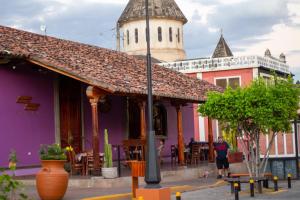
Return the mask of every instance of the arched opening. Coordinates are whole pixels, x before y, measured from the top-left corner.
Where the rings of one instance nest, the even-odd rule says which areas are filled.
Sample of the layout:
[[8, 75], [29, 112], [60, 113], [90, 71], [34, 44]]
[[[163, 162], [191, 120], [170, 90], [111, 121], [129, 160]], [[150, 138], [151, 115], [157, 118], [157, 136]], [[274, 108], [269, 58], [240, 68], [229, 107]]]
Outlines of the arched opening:
[[153, 108], [153, 124], [156, 136], [165, 137], [167, 136], [167, 111], [164, 105], [162, 104], [155, 104]]
[[129, 30], [127, 30], [127, 38], [126, 36], [127, 40], [127, 45], [129, 45], [129, 41], [130, 43], [129, 38]]
[[169, 27], [169, 41], [172, 42], [173, 40], [172, 29], [173, 28]]
[[135, 43], [138, 43], [138, 29], [136, 27], [135, 32]]
[[160, 27], [158, 27], [158, 41], [161, 42], [162, 40], [162, 28]]
[[177, 31], [177, 35], [178, 43], [180, 43], [180, 29], [178, 27]]

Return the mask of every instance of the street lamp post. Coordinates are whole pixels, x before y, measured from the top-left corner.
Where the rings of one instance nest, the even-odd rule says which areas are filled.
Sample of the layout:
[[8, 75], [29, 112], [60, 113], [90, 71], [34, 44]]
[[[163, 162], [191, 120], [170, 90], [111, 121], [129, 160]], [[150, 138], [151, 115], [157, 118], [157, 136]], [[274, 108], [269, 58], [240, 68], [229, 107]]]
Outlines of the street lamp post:
[[153, 108], [152, 85], [152, 69], [151, 58], [150, 45], [149, 12], [148, 7], [149, 5], [148, 0], [145, 0], [146, 18], [146, 31], [147, 53], [147, 80], [148, 102], [148, 129], [147, 140], [146, 163], [146, 167], [145, 180], [146, 184], [145, 188], [160, 188], [161, 175], [160, 174], [160, 168], [158, 164], [157, 154], [155, 142], [155, 132], [153, 129]]

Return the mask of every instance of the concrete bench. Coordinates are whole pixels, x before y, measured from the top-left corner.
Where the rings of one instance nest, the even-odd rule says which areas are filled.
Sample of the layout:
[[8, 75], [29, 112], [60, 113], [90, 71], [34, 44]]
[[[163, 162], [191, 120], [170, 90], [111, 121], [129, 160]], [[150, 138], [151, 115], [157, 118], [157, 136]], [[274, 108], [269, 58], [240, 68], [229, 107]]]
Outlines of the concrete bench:
[[[266, 178], [263, 180], [263, 186], [264, 188], [268, 188], [269, 186], [269, 178], [272, 178], [273, 177], [272, 173], [264, 173], [264, 176], [262, 176]], [[250, 177], [249, 173], [233, 173], [228, 177], [233, 178], [248, 177]]]
[[266, 177], [254, 177], [250, 178], [246, 177], [236, 177], [234, 178], [225, 178], [224, 180], [230, 183], [231, 187], [231, 193], [234, 193], [234, 183], [238, 183], [238, 188], [240, 192], [241, 188], [241, 183], [249, 183], [250, 179], [254, 180], [255, 183], [256, 181], [258, 188], [258, 192], [261, 193], [262, 193], [262, 187], [261, 182], [263, 182], [269, 179]]

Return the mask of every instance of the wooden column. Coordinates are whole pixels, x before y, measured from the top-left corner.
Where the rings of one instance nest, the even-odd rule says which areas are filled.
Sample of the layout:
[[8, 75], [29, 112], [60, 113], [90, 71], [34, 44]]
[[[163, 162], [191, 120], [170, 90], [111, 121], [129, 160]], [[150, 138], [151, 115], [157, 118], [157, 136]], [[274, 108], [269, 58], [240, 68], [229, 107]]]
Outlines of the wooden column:
[[208, 135], [209, 151], [209, 162], [214, 162], [215, 157], [214, 154], [213, 136], [212, 123], [212, 119], [208, 117]]
[[181, 106], [179, 105], [176, 106], [177, 118], [177, 122], [178, 138], [178, 162], [180, 165], [184, 165], [184, 140], [183, 136], [182, 119], [182, 113]]
[[100, 166], [99, 149], [99, 129], [98, 122], [99, 124], [98, 107], [98, 103], [100, 98], [105, 96], [105, 93], [93, 86], [89, 86], [86, 91], [87, 96], [89, 99], [91, 105], [92, 113], [92, 142], [93, 152], [94, 162], [93, 164], [94, 170], [100, 170]]
[[140, 129], [141, 131], [140, 135], [141, 133], [140, 138], [143, 140], [147, 139], [146, 138], [146, 115], [145, 111], [146, 107], [146, 102], [144, 100], [140, 100], [138, 103], [138, 104], [140, 111]]

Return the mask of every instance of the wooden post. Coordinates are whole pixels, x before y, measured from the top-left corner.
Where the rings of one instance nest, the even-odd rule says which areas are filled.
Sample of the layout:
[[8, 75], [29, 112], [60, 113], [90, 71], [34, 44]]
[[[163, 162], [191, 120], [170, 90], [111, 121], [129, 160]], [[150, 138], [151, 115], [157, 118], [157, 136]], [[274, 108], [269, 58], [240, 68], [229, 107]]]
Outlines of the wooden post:
[[214, 150], [213, 139], [214, 141], [213, 137], [212, 124], [212, 119], [208, 117], [208, 135], [209, 151], [209, 162], [214, 162]]
[[94, 162], [93, 167], [94, 165], [94, 170], [96, 170], [100, 168], [99, 150], [99, 137], [98, 116], [98, 103], [99, 99], [97, 98], [92, 98], [94, 99], [90, 99], [90, 101], [92, 109], [92, 140], [93, 152]]
[[178, 138], [178, 162], [180, 165], [184, 165], [184, 140], [183, 136], [182, 119], [182, 113], [181, 106], [179, 105], [176, 106], [177, 118], [177, 122]]
[[143, 140], [147, 139], [146, 138], [146, 119], [145, 115], [146, 103], [144, 100], [140, 100], [138, 103], [138, 104], [140, 111], [140, 124], [141, 128], [140, 126], [141, 133], [140, 138]]
[[99, 120], [98, 113], [98, 103], [100, 98], [105, 96], [105, 93], [99, 89], [93, 86], [89, 86], [86, 91], [87, 96], [89, 99], [91, 105], [92, 111], [92, 144], [93, 150], [94, 164], [93, 162], [94, 171], [100, 170], [100, 166], [99, 149], [99, 128], [98, 124]]

